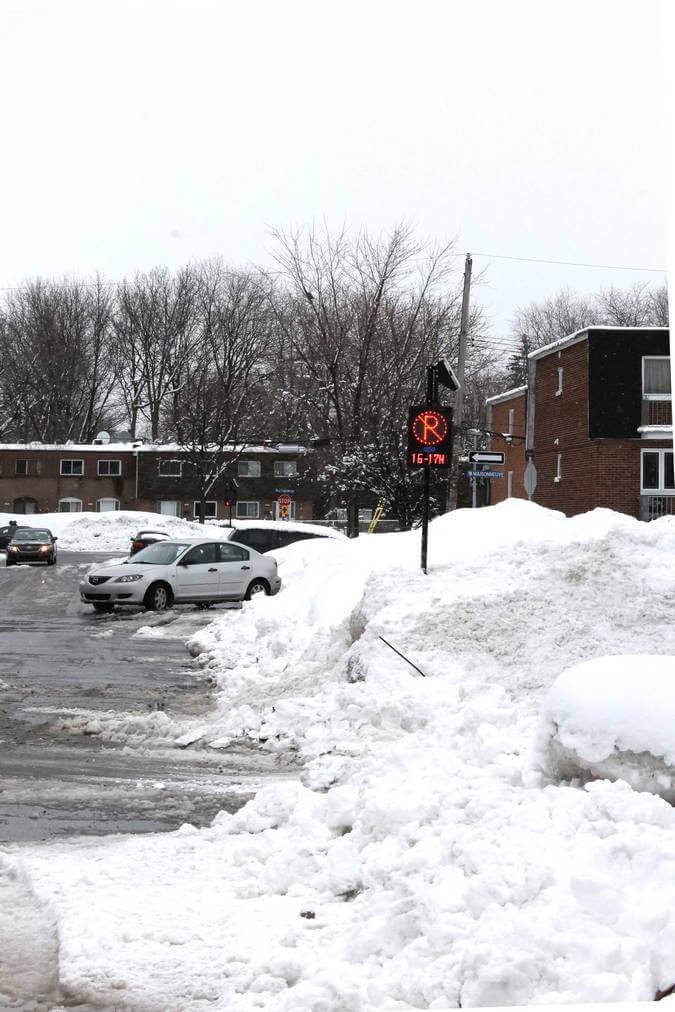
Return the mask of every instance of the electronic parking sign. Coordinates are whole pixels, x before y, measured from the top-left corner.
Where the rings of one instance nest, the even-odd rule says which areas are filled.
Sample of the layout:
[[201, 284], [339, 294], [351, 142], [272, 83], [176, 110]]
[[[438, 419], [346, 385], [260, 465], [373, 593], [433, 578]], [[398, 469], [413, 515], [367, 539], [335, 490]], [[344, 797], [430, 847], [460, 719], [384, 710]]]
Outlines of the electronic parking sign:
[[428, 467], [449, 469], [451, 465], [452, 441], [452, 409], [446, 406], [440, 407], [413, 406], [409, 408], [408, 433], [408, 449], [407, 462], [409, 468]]

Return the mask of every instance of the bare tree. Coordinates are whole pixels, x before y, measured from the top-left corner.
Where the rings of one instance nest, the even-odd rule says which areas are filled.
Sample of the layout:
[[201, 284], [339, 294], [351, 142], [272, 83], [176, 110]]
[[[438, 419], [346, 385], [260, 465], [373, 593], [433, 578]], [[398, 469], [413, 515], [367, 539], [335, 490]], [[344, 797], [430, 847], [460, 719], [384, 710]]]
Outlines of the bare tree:
[[227, 270], [220, 262], [210, 261], [194, 271], [198, 280], [197, 297], [201, 322], [199, 341], [183, 366], [180, 383], [174, 388], [168, 432], [180, 447], [189, 466], [197, 497], [201, 503], [200, 522], [204, 521], [206, 499], [215, 490], [229, 490], [228, 478], [247, 442], [247, 435], [261, 424], [259, 413], [260, 394], [265, 376], [268, 325], [271, 313], [265, 282], [257, 274]]
[[159, 439], [162, 413], [180, 385], [183, 370], [193, 351], [198, 337], [200, 319], [196, 276], [191, 268], [181, 268], [174, 276], [166, 269], [157, 268], [146, 274], [137, 274], [132, 281], [119, 286], [117, 294], [118, 309], [117, 316], [118, 357], [123, 398], [128, 406], [130, 427], [135, 430], [139, 412], [149, 420], [151, 440]]
[[349, 535], [358, 534], [358, 501], [365, 492], [379, 494], [409, 527], [415, 512], [414, 476], [406, 470], [403, 432], [408, 404], [423, 395], [425, 367], [435, 356], [453, 356], [459, 325], [460, 298], [457, 285], [451, 297], [441, 290], [450, 278], [452, 246], [429, 248], [415, 241], [409, 228], [400, 225], [389, 235], [375, 240], [363, 231], [353, 236], [344, 230], [335, 236], [327, 232], [274, 232], [277, 262], [287, 289], [277, 289], [274, 296], [279, 324], [301, 370], [306, 407], [316, 434], [330, 442], [330, 459], [323, 474], [333, 489], [347, 500]]
[[4, 309], [2, 331], [3, 381], [14, 400], [13, 421], [16, 438], [49, 442], [66, 440], [89, 441], [98, 429], [111, 422], [111, 399], [114, 383], [110, 354], [110, 297], [103, 282], [98, 278], [91, 284], [66, 279], [60, 283], [39, 280], [27, 283], [8, 296]]

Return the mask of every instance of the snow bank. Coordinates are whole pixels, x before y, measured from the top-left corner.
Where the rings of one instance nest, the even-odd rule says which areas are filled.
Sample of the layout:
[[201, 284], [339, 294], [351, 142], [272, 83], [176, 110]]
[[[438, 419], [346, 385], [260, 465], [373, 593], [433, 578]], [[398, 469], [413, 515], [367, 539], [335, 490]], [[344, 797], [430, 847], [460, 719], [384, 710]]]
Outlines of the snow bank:
[[[113, 842], [24, 847], [21, 856], [34, 889], [58, 913], [61, 981], [78, 1000], [145, 1008], [338, 1012], [651, 999], [675, 981], [675, 811], [659, 797], [602, 780], [579, 787], [551, 783], [534, 762], [533, 748], [542, 702], [562, 671], [609, 654], [675, 656], [672, 598], [675, 525], [667, 519], [647, 525], [601, 509], [571, 520], [526, 502], [512, 500], [493, 508], [449, 514], [430, 525], [430, 575], [419, 571], [419, 533], [364, 537], [355, 542], [305, 542], [277, 553], [284, 587], [276, 598], [256, 598], [241, 611], [223, 614], [189, 641], [218, 686], [218, 711], [194, 728], [215, 744], [250, 739], [282, 754], [295, 749], [304, 763], [300, 782], [269, 785], [235, 815], [221, 813], [209, 829]], [[383, 638], [413, 662], [424, 676], [384, 644]]]
[[[172, 537], [197, 538], [204, 535], [204, 526], [181, 519], [150, 512], [124, 511], [113, 511], [101, 513], [83, 511], [79, 513], [50, 513], [30, 515], [0, 514], [0, 526], [6, 525], [12, 518], [19, 524], [33, 527], [44, 526], [59, 538], [58, 547], [62, 549], [93, 552], [128, 551], [131, 539], [139, 530], [148, 529], [164, 531]], [[215, 528], [208, 527], [209, 535]]]
[[623, 779], [637, 790], [658, 794], [671, 802], [675, 802], [675, 657], [633, 655], [602, 658], [575, 665], [556, 680], [545, 701], [541, 732], [544, 767], [555, 777], [566, 779]]

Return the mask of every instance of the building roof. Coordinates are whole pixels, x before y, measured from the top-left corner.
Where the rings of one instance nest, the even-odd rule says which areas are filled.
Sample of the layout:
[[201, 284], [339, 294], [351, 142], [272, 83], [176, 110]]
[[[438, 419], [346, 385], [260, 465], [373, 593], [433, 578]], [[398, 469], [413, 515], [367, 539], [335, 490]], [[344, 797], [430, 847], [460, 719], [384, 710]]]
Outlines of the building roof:
[[[104, 443], [77, 443], [71, 442], [50, 444], [35, 442], [26, 443], [0, 443], [0, 451], [31, 451], [68, 453], [83, 452], [96, 452], [100, 454], [123, 453], [185, 453], [189, 452], [186, 448], [174, 443], [157, 444], [151, 443], [114, 442]], [[296, 444], [276, 443], [272, 445], [244, 445], [243, 449], [235, 445], [224, 447], [224, 452], [240, 452], [254, 454], [303, 454], [308, 452], [307, 447]]]
[[593, 332], [615, 332], [619, 333], [632, 332], [656, 332], [669, 333], [669, 327], [646, 326], [636, 327], [624, 327], [600, 325], [594, 325], [582, 329], [567, 336], [559, 339], [528, 354], [528, 360], [536, 360], [562, 348], [583, 341]]
[[513, 388], [502, 393], [487, 398], [485, 403], [488, 405], [501, 402], [515, 397], [524, 395], [527, 391], [527, 385], [523, 385], [516, 388]]

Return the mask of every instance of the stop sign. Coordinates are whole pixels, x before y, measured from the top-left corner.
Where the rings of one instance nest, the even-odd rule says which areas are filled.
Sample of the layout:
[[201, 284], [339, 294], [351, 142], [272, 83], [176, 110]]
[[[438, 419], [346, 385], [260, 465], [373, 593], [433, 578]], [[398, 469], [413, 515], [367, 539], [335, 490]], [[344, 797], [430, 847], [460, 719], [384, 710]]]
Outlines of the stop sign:
[[278, 497], [278, 501], [280, 505], [284, 506], [288, 506], [291, 502], [291, 496], [284, 494]]

